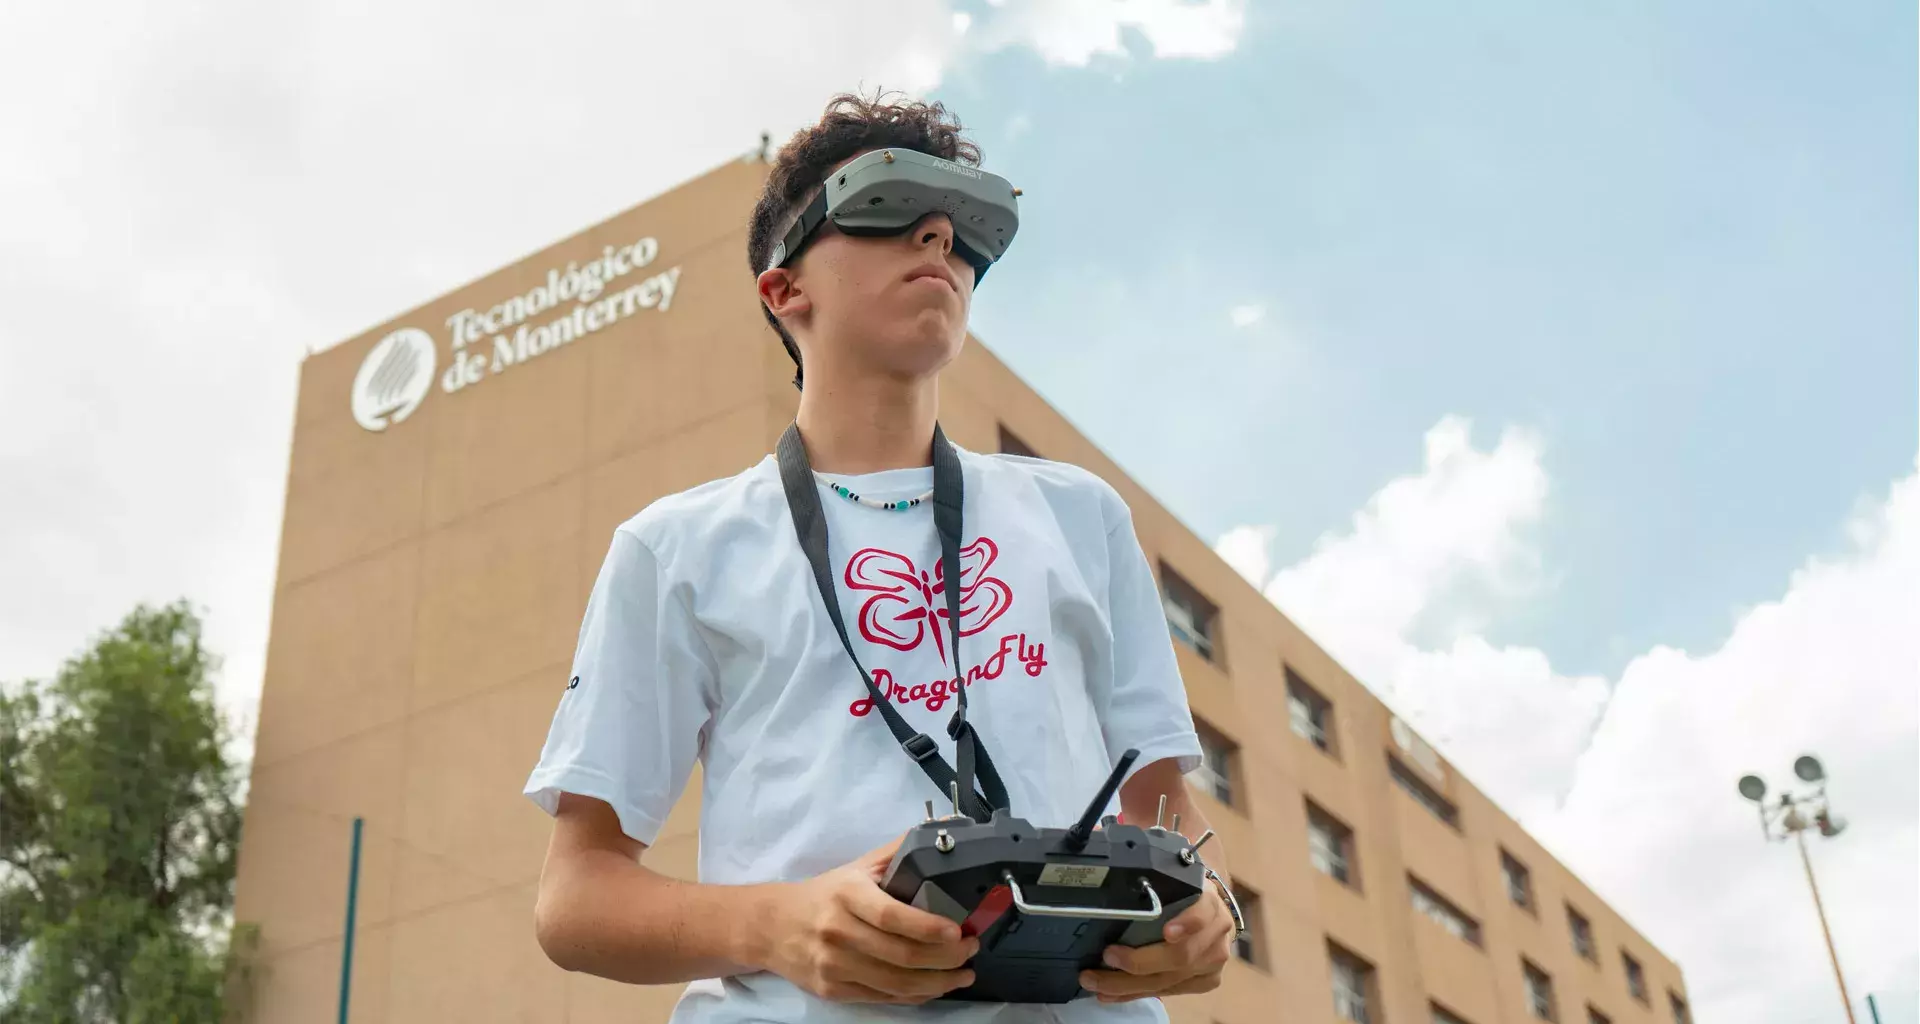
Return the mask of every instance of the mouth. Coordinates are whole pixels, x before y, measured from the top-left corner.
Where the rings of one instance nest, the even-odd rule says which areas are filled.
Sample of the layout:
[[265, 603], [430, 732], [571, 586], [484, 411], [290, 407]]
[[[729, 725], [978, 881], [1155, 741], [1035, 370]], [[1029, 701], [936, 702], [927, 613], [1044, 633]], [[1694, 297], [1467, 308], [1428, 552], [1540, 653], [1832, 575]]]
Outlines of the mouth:
[[958, 290], [957, 284], [954, 280], [951, 273], [946, 267], [934, 264], [927, 264], [919, 267], [907, 275], [906, 280], [909, 283], [922, 280], [936, 281], [957, 294]]

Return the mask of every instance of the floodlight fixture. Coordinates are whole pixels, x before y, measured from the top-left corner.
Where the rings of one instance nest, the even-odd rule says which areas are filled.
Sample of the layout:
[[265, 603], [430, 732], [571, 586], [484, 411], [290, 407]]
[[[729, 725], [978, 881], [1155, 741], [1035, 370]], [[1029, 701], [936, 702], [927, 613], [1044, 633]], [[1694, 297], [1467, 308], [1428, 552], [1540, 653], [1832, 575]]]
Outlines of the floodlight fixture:
[[1817, 783], [1824, 780], [1824, 774], [1823, 767], [1817, 759], [1810, 755], [1803, 755], [1794, 762], [1793, 769], [1796, 776], [1803, 781], [1810, 783]]

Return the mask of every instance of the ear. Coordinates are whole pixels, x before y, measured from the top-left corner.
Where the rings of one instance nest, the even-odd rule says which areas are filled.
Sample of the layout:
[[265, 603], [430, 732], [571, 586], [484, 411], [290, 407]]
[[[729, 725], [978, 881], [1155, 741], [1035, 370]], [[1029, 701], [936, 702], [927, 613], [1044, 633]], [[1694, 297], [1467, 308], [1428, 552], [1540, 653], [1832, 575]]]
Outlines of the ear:
[[774, 316], [785, 319], [810, 311], [811, 306], [810, 298], [797, 280], [797, 276], [790, 267], [776, 267], [763, 272], [758, 276], [756, 284], [760, 299]]

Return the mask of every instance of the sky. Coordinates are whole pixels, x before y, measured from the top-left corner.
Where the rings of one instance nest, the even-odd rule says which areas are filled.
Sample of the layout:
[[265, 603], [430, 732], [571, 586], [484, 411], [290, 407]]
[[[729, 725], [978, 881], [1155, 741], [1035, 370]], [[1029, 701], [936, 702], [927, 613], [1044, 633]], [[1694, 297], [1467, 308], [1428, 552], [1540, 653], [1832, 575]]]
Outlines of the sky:
[[977, 336], [1681, 964], [1701, 1022], [1828, 1019], [1835, 996], [1794, 854], [1762, 842], [1732, 783], [1748, 771], [1786, 785], [1793, 756], [1818, 753], [1849, 831], [1814, 851], [1851, 990], [1879, 994], [1886, 1024], [1919, 1024], [1920, 518], [1915, 10], [1911, 4], [1755, 5], [1348, 4], [1243, 0], [816, 0], [805, 19], [765, 2], [685, 5], [327, 4], [7, 5], [0, 20], [0, 680], [45, 675], [138, 600], [194, 599], [226, 660], [221, 697], [246, 725], [262, 672], [299, 359], [413, 306], [795, 129], [839, 89], [897, 88], [950, 103], [997, 170], [1023, 187], [1021, 238], [975, 302]]

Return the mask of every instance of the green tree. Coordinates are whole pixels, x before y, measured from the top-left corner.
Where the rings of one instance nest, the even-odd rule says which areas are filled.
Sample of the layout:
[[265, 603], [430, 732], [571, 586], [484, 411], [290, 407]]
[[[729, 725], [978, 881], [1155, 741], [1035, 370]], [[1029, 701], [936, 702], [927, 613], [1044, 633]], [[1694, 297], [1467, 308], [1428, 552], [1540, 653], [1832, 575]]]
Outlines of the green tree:
[[222, 1020], [245, 978], [252, 930], [231, 925], [231, 901], [241, 818], [241, 769], [227, 755], [230, 728], [216, 707], [210, 677], [217, 660], [202, 644], [200, 619], [182, 602], [160, 608], [141, 605], [61, 667], [55, 679], [0, 688], [0, 1024], [149, 1024]]

